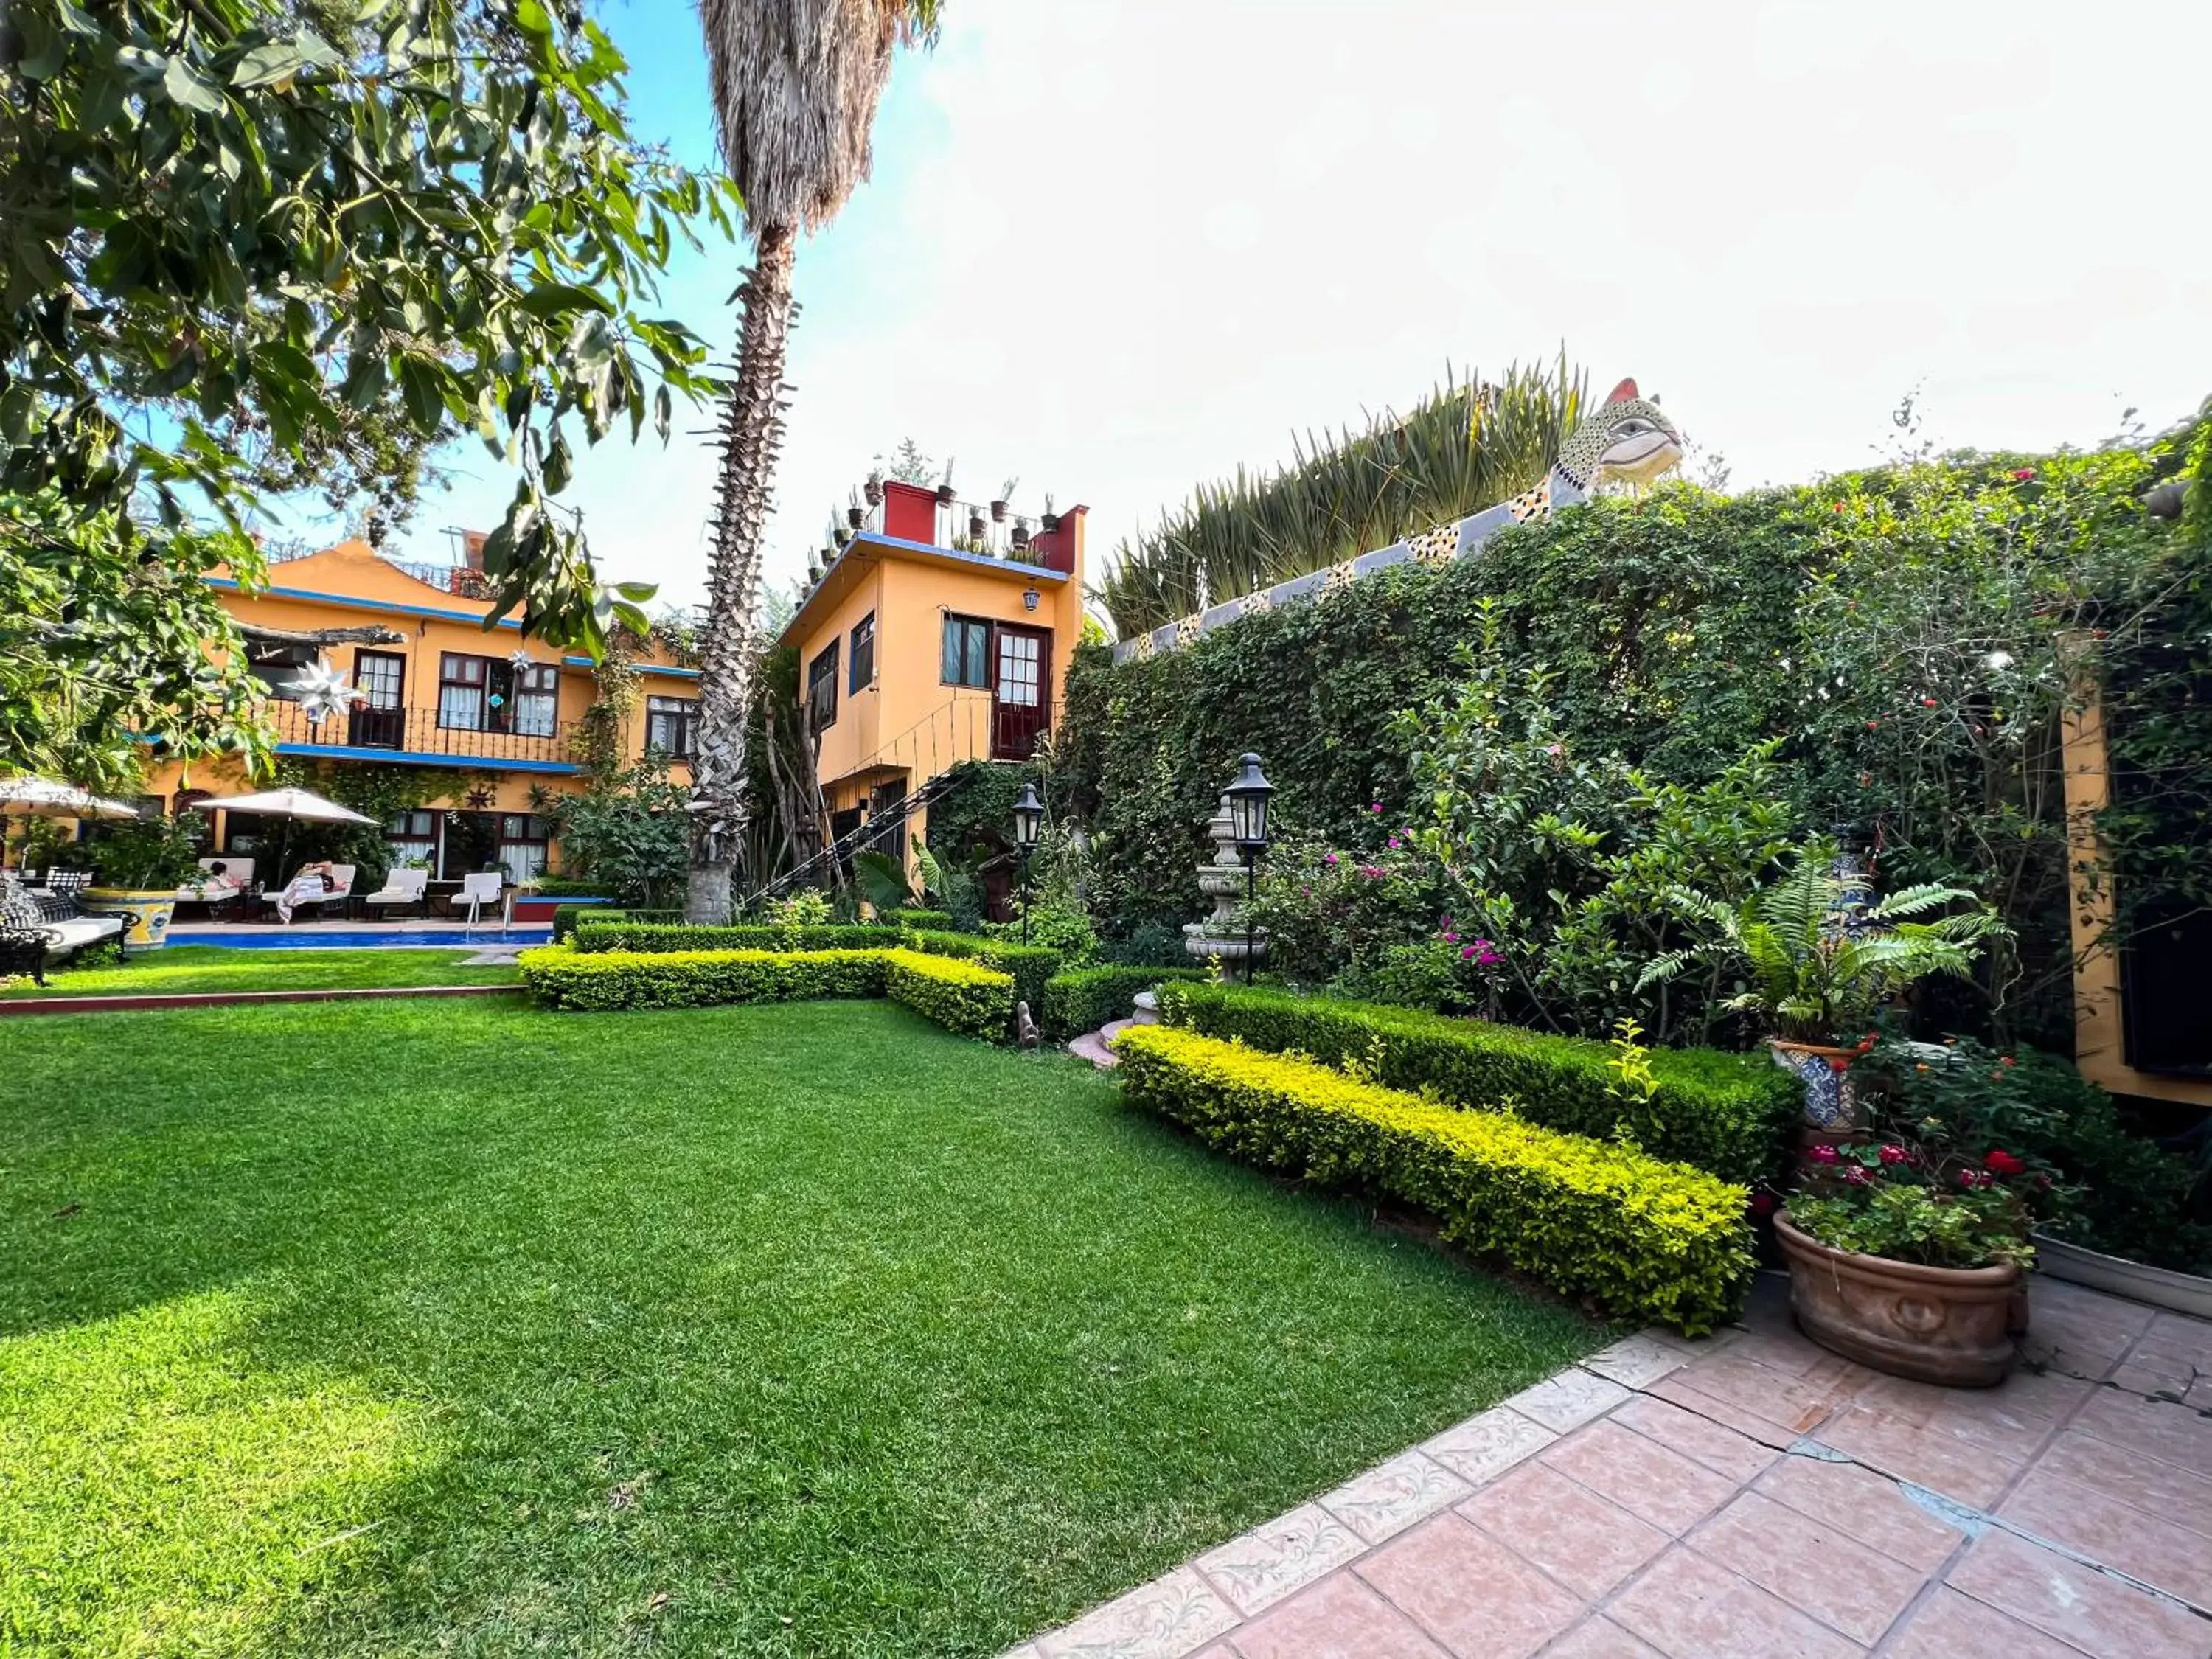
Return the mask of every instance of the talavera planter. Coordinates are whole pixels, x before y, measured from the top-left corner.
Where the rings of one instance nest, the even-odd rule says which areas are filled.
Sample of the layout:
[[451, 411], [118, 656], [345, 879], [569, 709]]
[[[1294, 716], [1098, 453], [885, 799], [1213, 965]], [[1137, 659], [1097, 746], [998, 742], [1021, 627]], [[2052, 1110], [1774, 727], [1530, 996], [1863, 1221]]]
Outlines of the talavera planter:
[[2021, 1272], [2015, 1264], [1972, 1269], [1930, 1267], [1831, 1249], [1794, 1226], [1784, 1209], [1775, 1216], [1775, 1237], [1790, 1264], [1792, 1308], [1801, 1329], [1821, 1346], [1885, 1373], [1945, 1386], [1987, 1387], [2001, 1382], [2014, 1361], [2013, 1331], [2021, 1300]]
[[1850, 1131], [1858, 1127], [1856, 1082], [1850, 1075], [1850, 1063], [1859, 1056], [1856, 1050], [1771, 1038], [1767, 1044], [1774, 1064], [1799, 1079], [1804, 1091], [1804, 1123], [1811, 1129], [1826, 1133]]

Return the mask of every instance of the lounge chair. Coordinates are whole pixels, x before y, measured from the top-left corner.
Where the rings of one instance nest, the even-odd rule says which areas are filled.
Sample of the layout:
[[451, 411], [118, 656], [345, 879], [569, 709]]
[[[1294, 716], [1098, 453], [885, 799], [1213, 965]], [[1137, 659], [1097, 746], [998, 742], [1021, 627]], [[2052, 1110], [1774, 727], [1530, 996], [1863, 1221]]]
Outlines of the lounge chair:
[[430, 872], [427, 867], [393, 868], [388, 872], [384, 886], [375, 892], [365, 896], [363, 902], [373, 912], [395, 911], [413, 905], [427, 920], [428, 909], [427, 885]]
[[485, 907], [498, 907], [505, 881], [504, 872], [495, 871], [473, 872], [465, 875], [461, 889], [448, 900], [449, 915], [465, 908], [467, 922], [473, 927]]
[[220, 857], [198, 860], [203, 876], [178, 888], [176, 902], [204, 902], [212, 908], [234, 900], [251, 888], [255, 860], [249, 858]]
[[263, 893], [264, 900], [277, 908], [280, 920], [290, 921], [285, 911], [313, 907], [319, 910], [335, 902], [342, 912], [349, 896], [357, 866], [334, 864], [319, 890], [306, 884], [298, 872], [282, 891]]

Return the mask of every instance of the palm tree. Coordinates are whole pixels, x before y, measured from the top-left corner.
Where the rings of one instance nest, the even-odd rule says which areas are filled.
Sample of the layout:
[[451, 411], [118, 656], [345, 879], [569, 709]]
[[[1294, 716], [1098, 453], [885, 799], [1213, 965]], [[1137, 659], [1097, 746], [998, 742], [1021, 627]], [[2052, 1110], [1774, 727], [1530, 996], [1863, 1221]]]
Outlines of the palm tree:
[[796, 237], [831, 220], [870, 169], [872, 124], [898, 46], [934, 40], [938, 0], [700, 0], [724, 161], [743, 196], [755, 262], [738, 290], [741, 317], [734, 377], [725, 410], [707, 618], [700, 655], [700, 717], [694, 769], [692, 852], [685, 913], [695, 923], [728, 919], [732, 868], [747, 826], [745, 724], [755, 655], [762, 538], [782, 425], [785, 352], [793, 308], [791, 279]]

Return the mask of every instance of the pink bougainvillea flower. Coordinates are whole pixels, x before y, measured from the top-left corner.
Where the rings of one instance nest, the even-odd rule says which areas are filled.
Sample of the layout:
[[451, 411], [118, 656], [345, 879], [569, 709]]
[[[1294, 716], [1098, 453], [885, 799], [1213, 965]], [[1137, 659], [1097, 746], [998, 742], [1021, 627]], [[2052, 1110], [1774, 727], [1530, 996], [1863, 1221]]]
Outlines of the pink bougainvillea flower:
[[1324, 862], [1328, 865], [1336, 865], [1340, 860], [1340, 855], [1334, 852], [1330, 852], [1325, 855]]
[[1479, 953], [1476, 946], [1473, 945], [1468, 945], [1462, 947], [1460, 951], [1461, 959], [1464, 960], [1475, 958]]
[[1382, 804], [1378, 801], [1370, 804], [1370, 812], [1378, 815], [1383, 811]]
[[1401, 845], [1400, 840], [1397, 836], [1394, 836], [1389, 838], [1387, 844], [1389, 850], [1398, 850]]
[[1458, 935], [1454, 932], [1447, 931], [1443, 933], [1442, 937], [1446, 943], [1455, 944], [1459, 942]]

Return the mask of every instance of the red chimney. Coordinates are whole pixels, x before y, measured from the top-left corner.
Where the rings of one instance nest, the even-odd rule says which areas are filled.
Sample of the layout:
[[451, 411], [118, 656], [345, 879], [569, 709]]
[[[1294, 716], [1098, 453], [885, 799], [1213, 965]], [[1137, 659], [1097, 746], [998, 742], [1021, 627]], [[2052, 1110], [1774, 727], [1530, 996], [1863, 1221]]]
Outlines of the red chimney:
[[883, 526], [886, 536], [933, 545], [936, 508], [934, 491], [930, 488], [886, 478], [881, 485], [884, 492]]

